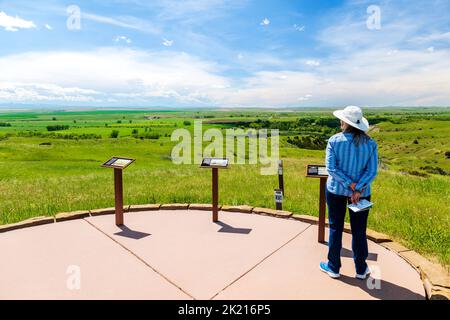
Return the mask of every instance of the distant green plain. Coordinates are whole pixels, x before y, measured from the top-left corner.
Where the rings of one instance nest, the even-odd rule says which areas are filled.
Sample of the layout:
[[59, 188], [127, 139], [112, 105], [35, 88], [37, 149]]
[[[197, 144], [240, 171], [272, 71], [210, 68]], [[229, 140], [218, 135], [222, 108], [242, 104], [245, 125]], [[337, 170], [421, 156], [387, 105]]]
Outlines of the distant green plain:
[[[172, 147], [177, 143], [170, 140], [173, 129], [184, 128], [193, 131], [194, 120], [212, 121], [220, 123], [203, 124], [204, 130], [211, 128], [226, 129], [255, 122], [254, 127], [258, 128], [258, 119], [277, 127], [281, 122], [295, 122], [299, 119], [316, 119], [331, 118], [331, 110], [318, 109], [280, 111], [252, 110], [209, 111], [201, 110], [181, 111], [101, 110], [68, 112], [64, 111], [6, 112], [0, 114], [0, 224], [11, 223], [37, 216], [54, 215], [59, 212], [114, 206], [112, 171], [99, 166], [112, 155], [137, 158], [137, 162], [124, 172], [125, 202], [129, 204], [160, 203], [210, 203], [210, 172], [199, 169], [197, 165], [174, 165], [170, 159]], [[373, 186], [373, 200], [375, 204], [369, 215], [369, 228], [385, 233], [407, 246], [445, 265], [450, 266], [450, 158], [450, 108], [367, 109], [367, 114], [380, 120], [369, 132], [379, 145], [382, 168]], [[306, 163], [324, 163], [324, 151], [300, 148], [287, 142], [288, 137], [312, 135], [322, 131], [322, 135], [338, 128], [300, 127], [281, 131], [280, 153], [284, 162], [286, 196], [282, 207], [297, 214], [317, 215], [318, 181], [304, 178]], [[260, 175], [259, 165], [233, 165], [230, 170], [220, 172], [220, 202], [224, 204], [249, 204], [255, 206], [274, 207], [273, 189], [277, 187], [277, 176]], [[66, 130], [48, 131], [47, 126], [70, 126]], [[119, 138], [109, 138], [113, 130], [119, 130]]]

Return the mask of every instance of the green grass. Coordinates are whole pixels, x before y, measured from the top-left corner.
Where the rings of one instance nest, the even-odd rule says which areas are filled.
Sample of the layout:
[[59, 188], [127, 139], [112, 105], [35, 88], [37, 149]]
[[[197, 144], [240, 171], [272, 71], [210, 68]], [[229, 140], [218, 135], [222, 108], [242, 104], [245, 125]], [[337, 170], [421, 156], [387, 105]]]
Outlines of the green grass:
[[[137, 112], [107, 111], [109, 112], [47, 113], [28, 113], [0, 115], [1, 121], [11, 122], [12, 127], [0, 128], [0, 168], [0, 224], [12, 223], [31, 217], [43, 215], [53, 215], [59, 212], [113, 206], [113, 171], [99, 166], [108, 158], [116, 155], [136, 158], [137, 162], [124, 172], [124, 190], [125, 202], [129, 204], [182, 202], [210, 202], [210, 172], [195, 165], [174, 165], [169, 158], [173, 144], [165, 134], [170, 134], [175, 128], [187, 128], [192, 130], [192, 126], [184, 126], [183, 121], [196, 115], [213, 116], [217, 119], [253, 119], [265, 117], [275, 117], [284, 121], [302, 116], [302, 112], [278, 113], [246, 111], [226, 112]], [[450, 265], [450, 177], [432, 174], [422, 177], [400, 173], [406, 170], [418, 170], [426, 164], [449, 169], [449, 159], [445, 159], [444, 154], [449, 148], [450, 135], [448, 121], [424, 120], [418, 118], [396, 125], [389, 122], [379, 123], [372, 134], [379, 143], [381, 156], [389, 166], [389, 170], [381, 170], [373, 186], [373, 200], [376, 204], [369, 215], [369, 228], [388, 234], [401, 243], [431, 258], [435, 258], [445, 265]], [[281, 145], [281, 154], [284, 161], [286, 195], [283, 208], [298, 214], [317, 215], [318, 180], [304, 178], [305, 165], [309, 163], [323, 163], [324, 151], [299, 149], [286, 143], [284, 136]], [[273, 189], [277, 187], [277, 176], [261, 176], [258, 166], [246, 165], [234, 165], [229, 170], [220, 171], [220, 202], [226, 204], [250, 204], [255, 206], [274, 207]], [[4, 136], [23, 130], [34, 130], [45, 133], [48, 124], [67, 124], [71, 126], [69, 132], [101, 134], [102, 139], [72, 140], [31, 137]], [[158, 140], [142, 140], [131, 137], [132, 128], [137, 128], [141, 132], [146, 126], [162, 135]], [[114, 128], [120, 131], [119, 139], [106, 138]], [[161, 119], [145, 120], [142, 116], [157, 114]], [[204, 129], [221, 126], [205, 124]], [[420, 144], [411, 144], [418, 136]], [[52, 145], [39, 145], [49, 141]], [[117, 124], [117, 120], [122, 120], [123, 124]], [[105, 128], [105, 123], [112, 127]]]

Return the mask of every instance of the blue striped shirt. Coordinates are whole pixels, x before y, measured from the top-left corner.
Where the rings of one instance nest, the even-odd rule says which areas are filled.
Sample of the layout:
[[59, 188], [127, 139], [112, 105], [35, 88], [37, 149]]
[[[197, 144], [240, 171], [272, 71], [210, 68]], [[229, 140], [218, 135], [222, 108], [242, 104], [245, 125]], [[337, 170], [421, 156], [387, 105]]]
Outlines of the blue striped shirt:
[[353, 140], [353, 135], [350, 133], [338, 133], [329, 139], [326, 150], [326, 165], [329, 176], [327, 180], [327, 187], [328, 191], [334, 194], [346, 196], [352, 196], [352, 191], [348, 186], [355, 181], [356, 185], [356, 190], [362, 191], [362, 198], [371, 195], [371, 184], [377, 175], [378, 163], [378, 148], [376, 142], [370, 138], [365, 142], [361, 141], [357, 147]]

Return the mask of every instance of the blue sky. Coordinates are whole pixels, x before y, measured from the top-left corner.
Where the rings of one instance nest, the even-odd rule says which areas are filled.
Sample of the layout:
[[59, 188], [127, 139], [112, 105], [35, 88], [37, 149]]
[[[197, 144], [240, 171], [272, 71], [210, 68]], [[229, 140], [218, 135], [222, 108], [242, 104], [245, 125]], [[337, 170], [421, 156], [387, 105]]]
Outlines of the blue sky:
[[[288, 1], [250, 0], [196, 0], [174, 1], [170, 0], [62, 1], [0, 1], [0, 106], [22, 104], [72, 106], [267, 107], [326, 106], [334, 107], [352, 104], [364, 106], [393, 106], [450, 105], [450, 0], [415, 1], [391, 0], [380, 1], [346, 0], [319, 1], [307, 0]], [[68, 22], [78, 21], [73, 15], [73, 5], [80, 10], [80, 28], [68, 28]], [[373, 6], [379, 11], [379, 25], [370, 24], [377, 16]]]

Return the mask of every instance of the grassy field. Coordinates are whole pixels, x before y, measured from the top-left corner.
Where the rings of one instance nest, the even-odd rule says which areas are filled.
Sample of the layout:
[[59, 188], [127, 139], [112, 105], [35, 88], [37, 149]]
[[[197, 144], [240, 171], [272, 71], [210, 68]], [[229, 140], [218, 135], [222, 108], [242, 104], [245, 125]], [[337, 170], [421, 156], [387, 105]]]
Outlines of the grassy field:
[[[286, 197], [283, 206], [297, 214], [317, 215], [318, 181], [304, 178], [305, 165], [309, 163], [323, 163], [324, 151], [320, 146], [303, 148], [304, 137], [321, 140], [338, 130], [329, 110], [312, 109], [297, 111], [237, 110], [223, 111], [132, 111], [128, 110], [60, 112], [7, 112], [0, 114], [0, 224], [11, 223], [35, 216], [56, 214], [58, 212], [114, 206], [112, 171], [99, 167], [105, 160], [116, 155], [136, 158], [137, 162], [124, 173], [125, 202], [130, 204], [180, 202], [210, 202], [210, 171], [199, 169], [197, 165], [174, 165], [170, 157], [174, 143], [169, 138], [174, 129], [185, 128], [192, 131], [194, 119], [204, 120], [203, 128], [279, 128], [281, 135], [280, 155], [284, 161]], [[375, 124], [370, 133], [379, 144], [382, 167], [373, 187], [373, 198], [375, 205], [370, 214], [368, 227], [390, 235], [407, 246], [450, 266], [450, 160], [446, 153], [450, 151], [450, 109], [371, 109], [368, 114]], [[220, 173], [220, 202], [225, 204], [249, 204], [257, 206], [274, 207], [273, 189], [277, 187], [277, 176], [262, 176], [257, 165], [233, 165], [231, 169]], [[300, 137], [301, 144], [287, 143], [296, 136]], [[111, 132], [118, 130], [118, 138], [111, 138]], [[48, 131], [58, 127], [64, 130]]]

